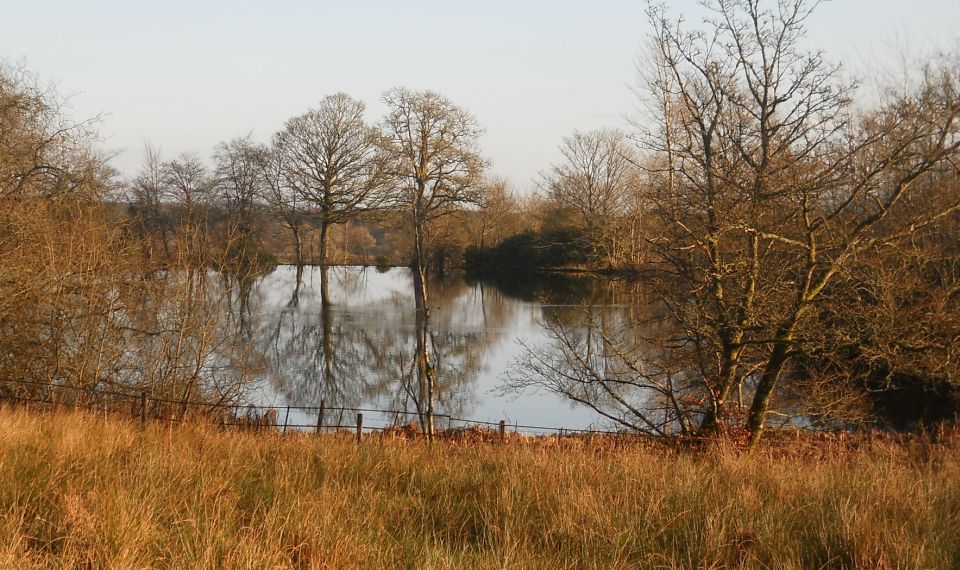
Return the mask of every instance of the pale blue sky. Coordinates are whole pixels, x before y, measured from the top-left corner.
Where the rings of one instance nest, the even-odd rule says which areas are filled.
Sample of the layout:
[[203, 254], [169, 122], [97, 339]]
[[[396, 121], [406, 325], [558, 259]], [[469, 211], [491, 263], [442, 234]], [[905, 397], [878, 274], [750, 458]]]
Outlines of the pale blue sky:
[[[190, 149], [207, 156], [217, 142], [251, 132], [256, 140], [267, 140], [285, 119], [306, 109], [326, 94], [343, 90], [367, 102], [369, 120], [381, 115], [380, 93], [394, 85], [437, 90], [474, 113], [487, 131], [481, 144], [495, 171], [510, 178], [518, 188], [528, 189], [537, 172], [556, 159], [559, 139], [574, 129], [623, 126], [635, 102], [629, 88], [634, 79], [634, 65], [647, 30], [643, 1], [492, 0], [486, 1], [425, 0], [202, 2], [0, 0], [3, 32], [0, 36], [0, 58], [25, 62], [31, 70], [70, 94], [78, 118], [104, 112], [101, 130], [107, 146], [119, 152], [114, 164], [127, 175], [137, 170], [144, 141], [148, 139], [168, 157]], [[836, 0], [822, 5], [811, 22], [809, 42], [856, 71], [866, 62], [890, 57], [889, 44], [906, 39], [924, 47], [957, 45], [960, 0]], [[672, 11], [694, 21], [703, 13], [693, 0], [669, 2]]]

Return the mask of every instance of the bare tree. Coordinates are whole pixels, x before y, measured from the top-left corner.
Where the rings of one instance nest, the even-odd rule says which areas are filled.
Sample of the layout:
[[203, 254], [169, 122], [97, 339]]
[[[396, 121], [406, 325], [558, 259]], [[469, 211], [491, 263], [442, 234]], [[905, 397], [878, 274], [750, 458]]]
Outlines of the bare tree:
[[188, 152], [182, 154], [177, 158], [166, 161], [161, 165], [164, 200], [170, 203], [176, 213], [176, 252], [179, 263], [197, 268], [209, 258], [209, 217], [210, 207], [215, 197], [215, 183], [207, 167], [196, 153]]
[[468, 230], [471, 235], [471, 245], [481, 249], [494, 245], [504, 238], [515, 233], [518, 227], [521, 208], [519, 199], [510, 188], [506, 180], [502, 178], [494, 177], [486, 181], [483, 185], [476, 214], [468, 218]]
[[262, 181], [260, 198], [266, 204], [267, 208], [277, 216], [281, 224], [289, 230], [293, 239], [295, 260], [298, 268], [298, 274], [302, 273], [302, 267], [304, 263], [303, 245], [304, 233], [304, 221], [306, 209], [306, 202], [295, 189], [289, 183], [287, 174], [289, 169], [286, 163], [287, 157], [275, 147], [261, 147], [257, 149], [258, 164]]
[[850, 261], [876, 244], [905, 238], [960, 206], [956, 195], [910, 203], [921, 181], [954, 160], [960, 143], [960, 100], [956, 76], [949, 66], [932, 66], [912, 91], [893, 93], [875, 111], [857, 112], [852, 100], [854, 86], [840, 81], [837, 67], [828, 64], [822, 53], [801, 50], [800, 40], [815, 2], [785, 0], [768, 10], [751, 0], [722, 1], [709, 4], [715, 13], [704, 32], [687, 32], [656, 9], [651, 10], [661, 80], [651, 84], [659, 128], [648, 131], [643, 139], [659, 175], [653, 189], [658, 233], [649, 238], [665, 267], [662, 294], [697, 349], [694, 364], [704, 381], [709, 403], [702, 422], [705, 429], [715, 426], [733, 389], [746, 380], [753, 381], [754, 394], [747, 424], [755, 444], [763, 432], [771, 398], [789, 362], [804, 351], [806, 338], [816, 335], [814, 314], [824, 291]]
[[[108, 198], [115, 185], [101, 155], [94, 150], [96, 137], [85, 128], [70, 132], [61, 130], [75, 123], [62, 115], [58, 96], [36, 88], [25, 75], [10, 75], [0, 66], [0, 185], [0, 263], [4, 277], [0, 285], [0, 396], [64, 402], [89, 399], [106, 405], [115, 393], [151, 389], [156, 396], [232, 400], [237, 396], [250, 352], [223, 326], [224, 292], [211, 285], [207, 271], [162, 271], [167, 261], [139, 255], [141, 243], [127, 221], [118, 222]], [[154, 209], [160, 203], [161, 166], [155, 154], [150, 152], [146, 172], [134, 188]]]
[[[784, 387], [814, 390], [821, 396], [848, 399], [848, 393], [830, 386], [809, 364], [828, 362], [824, 351], [845, 343], [830, 340], [830, 330], [858, 322], [880, 343], [879, 327], [863, 319], [862, 300], [837, 290], [844, 286], [867, 292], [869, 272], [861, 260], [887, 248], [926, 239], [928, 229], [955, 217], [960, 207], [960, 190], [955, 183], [960, 146], [960, 89], [955, 58], [936, 58], [923, 66], [916, 82], [885, 93], [873, 108], [854, 104], [856, 84], [842, 80], [839, 68], [828, 63], [822, 53], [801, 48], [807, 20], [818, 2], [782, 0], [767, 8], [755, 0], [718, 0], [707, 4], [713, 12], [700, 30], [688, 30], [684, 21], [671, 21], [659, 7], [651, 7], [653, 71], [646, 73], [649, 114], [640, 137], [645, 185], [641, 203], [647, 209], [644, 236], [654, 264], [649, 284], [678, 328], [662, 343], [670, 349], [649, 351], [640, 358], [619, 358], [619, 369], [631, 373], [632, 386], [683, 394], [676, 416], [699, 422], [701, 432], [710, 433], [738, 419], [745, 391], [750, 401], [741, 425], [754, 445], [761, 439], [775, 394], [790, 395]], [[624, 386], [623, 374], [609, 375], [582, 357], [590, 345], [579, 341], [574, 331], [552, 328], [554, 338], [566, 353], [557, 362], [533, 359], [542, 385], [571, 386], [572, 374], [583, 373], [596, 389]], [[646, 401], [622, 397], [602, 400], [612, 417], [650, 419]], [[949, 318], [939, 329], [940, 341], [908, 343], [942, 356], [953, 325]], [[949, 298], [949, 279], [929, 278], [941, 288], [935, 295], [915, 287], [911, 300]], [[877, 354], [846, 343], [849, 351]], [[683, 384], [665, 385], [666, 373]], [[605, 349], [614, 351], [625, 343], [610, 342]], [[600, 336], [617, 341], [617, 335], [607, 331]]]
[[184, 153], [179, 157], [163, 163], [162, 168], [165, 197], [180, 206], [185, 219], [188, 223], [197, 222], [202, 213], [202, 209], [211, 201], [213, 195], [213, 181], [206, 166], [196, 153]]
[[[342, 92], [324, 98], [318, 107], [287, 121], [285, 128], [274, 136], [274, 146], [284, 157], [286, 182], [310, 205], [312, 217], [316, 219], [320, 229], [319, 244], [319, 264], [324, 268], [327, 264], [328, 236], [331, 225], [343, 224], [363, 213], [378, 208], [383, 201], [383, 180], [375, 130], [364, 122], [365, 105]], [[329, 299], [326, 272], [321, 269], [321, 296], [324, 304], [329, 304]]]
[[585, 133], [576, 131], [570, 136], [564, 138], [560, 147], [563, 158], [563, 162], [553, 165], [542, 177], [541, 186], [552, 200], [575, 211], [584, 230], [590, 247], [596, 257], [602, 252], [606, 253], [607, 260], [611, 262], [618, 227], [629, 212], [634, 197], [637, 193], [639, 180], [634, 150], [622, 132], [611, 129], [601, 129]]
[[137, 176], [127, 185], [129, 205], [140, 232], [140, 236], [146, 249], [147, 257], [150, 257], [150, 242], [154, 239], [159, 239], [164, 260], [170, 261], [170, 217], [165, 215], [163, 199], [164, 187], [162, 162], [159, 150], [146, 143], [141, 169]]
[[235, 251], [227, 253], [229, 258], [242, 263], [248, 262], [256, 252], [256, 245], [254, 241], [255, 228], [254, 227], [258, 198], [263, 195], [263, 174], [260, 162], [260, 149], [246, 137], [235, 139], [227, 143], [220, 143], [215, 153], [215, 173], [218, 193], [227, 208], [228, 214], [227, 230], [229, 243], [235, 244]]
[[427, 386], [427, 397], [425, 429], [431, 436], [433, 432], [433, 389], [435, 380], [430, 358], [428, 291], [426, 278], [427, 258], [427, 242], [430, 222], [455, 211], [465, 204], [478, 202], [485, 163], [477, 147], [477, 140], [482, 131], [473, 116], [444, 97], [431, 91], [418, 92], [397, 88], [384, 93], [383, 100], [389, 110], [381, 125], [381, 146], [387, 161], [386, 170], [391, 182], [394, 201], [407, 214], [414, 237], [412, 264], [417, 320], [417, 367], [419, 380]]
[[41, 196], [88, 196], [104, 190], [102, 185], [110, 180], [113, 172], [107, 163], [106, 156], [95, 147], [97, 117], [75, 122], [66, 111], [66, 100], [53, 89], [45, 88], [27, 69], [0, 62], [0, 143], [0, 200]]

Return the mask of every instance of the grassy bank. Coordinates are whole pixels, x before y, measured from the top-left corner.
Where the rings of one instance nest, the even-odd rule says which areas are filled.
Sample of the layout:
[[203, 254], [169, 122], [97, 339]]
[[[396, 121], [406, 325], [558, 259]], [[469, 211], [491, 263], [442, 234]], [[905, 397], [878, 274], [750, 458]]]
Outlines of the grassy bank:
[[407, 568], [688, 568], [693, 567], [852, 568], [960, 568], [960, 454], [954, 447], [881, 445], [869, 450], [820, 454], [764, 452], [748, 458], [733, 452], [701, 453], [516, 443], [476, 445], [367, 440], [359, 446], [347, 436], [286, 436], [218, 431], [210, 426], [147, 427], [72, 413], [39, 414], [0, 408], [0, 565], [11, 568], [50, 567]]

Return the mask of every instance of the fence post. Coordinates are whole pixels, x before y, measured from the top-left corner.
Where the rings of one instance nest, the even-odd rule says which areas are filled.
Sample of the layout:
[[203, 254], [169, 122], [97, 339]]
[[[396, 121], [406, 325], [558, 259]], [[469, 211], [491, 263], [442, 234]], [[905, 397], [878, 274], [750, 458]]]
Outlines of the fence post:
[[363, 416], [362, 412], [357, 414], [356, 430], [356, 434], [357, 444], [361, 443], [362, 439], [362, 434]]
[[139, 410], [140, 422], [142, 426], [146, 424], [147, 404], [147, 396], [145, 391], [142, 391], [140, 395], [140, 401]]
[[290, 411], [290, 407], [289, 404], [286, 408], [285, 418], [282, 433], [284, 433], [285, 434], [287, 430]]
[[325, 400], [321, 400], [316, 427], [316, 433], [320, 433], [322, 429], [323, 425], [323, 420], [325, 404]]
[[499, 437], [501, 441], [505, 441], [505, 422], [504, 420], [500, 420], [499, 425]]

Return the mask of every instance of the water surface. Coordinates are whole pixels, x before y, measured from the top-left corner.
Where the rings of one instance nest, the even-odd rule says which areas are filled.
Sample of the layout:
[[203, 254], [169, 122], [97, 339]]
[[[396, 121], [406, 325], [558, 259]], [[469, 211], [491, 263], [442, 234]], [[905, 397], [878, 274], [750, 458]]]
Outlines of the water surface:
[[[252, 283], [244, 311], [248, 333], [268, 363], [268, 378], [259, 398], [275, 406], [335, 406], [416, 411], [412, 387], [415, 321], [411, 275], [407, 268], [337, 267], [328, 269], [331, 306], [324, 310], [320, 296], [320, 268], [304, 267], [300, 276], [294, 266], [281, 266]], [[607, 427], [597, 414], [549, 392], [503, 393], [502, 381], [522, 351], [521, 342], [534, 346], [546, 346], [545, 334], [540, 324], [546, 315], [576, 314], [584, 303], [614, 307], [628, 306], [605, 281], [593, 278], [557, 276], [500, 281], [496, 284], [456, 277], [430, 283], [430, 324], [438, 388], [437, 413], [458, 418], [517, 424], [574, 428]], [[311, 423], [316, 417], [305, 414], [290, 419], [291, 423]], [[364, 422], [387, 423], [391, 418], [374, 416]], [[438, 428], [445, 427], [445, 418], [437, 419]], [[344, 425], [352, 425], [353, 418], [343, 418]]]

